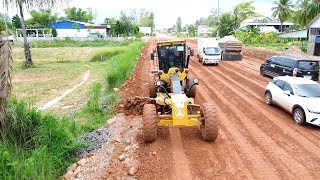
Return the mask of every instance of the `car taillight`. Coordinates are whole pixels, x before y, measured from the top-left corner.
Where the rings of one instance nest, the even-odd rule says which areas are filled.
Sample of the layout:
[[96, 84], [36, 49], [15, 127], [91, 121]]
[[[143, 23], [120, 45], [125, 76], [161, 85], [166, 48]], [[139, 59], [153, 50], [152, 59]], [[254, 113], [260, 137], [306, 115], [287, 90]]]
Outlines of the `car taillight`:
[[293, 76], [296, 77], [297, 77], [298, 69], [296, 67], [293, 71]]

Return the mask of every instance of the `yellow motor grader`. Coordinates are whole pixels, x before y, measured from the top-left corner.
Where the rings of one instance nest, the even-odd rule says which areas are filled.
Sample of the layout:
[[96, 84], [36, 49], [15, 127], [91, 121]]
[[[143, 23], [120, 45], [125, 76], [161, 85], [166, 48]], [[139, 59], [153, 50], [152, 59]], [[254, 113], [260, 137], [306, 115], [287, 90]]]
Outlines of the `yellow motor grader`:
[[149, 79], [149, 95], [151, 98], [155, 98], [155, 104], [145, 104], [143, 108], [143, 136], [145, 142], [152, 142], [156, 140], [158, 126], [180, 127], [189, 126], [199, 126], [201, 134], [204, 140], [209, 141], [213, 141], [217, 138], [218, 132], [218, 124], [215, 106], [211, 104], [205, 103], [202, 106], [194, 104], [194, 98], [196, 95], [196, 91], [195, 86], [199, 84], [198, 79], [189, 77], [189, 71], [188, 67], [190, 58], [194, 54], [193, 49], [187, 46], [186, 41], [178, 40], [173, 41], [159, 41], [155, 50], [150, 54], [151, 60], [158, 59], [158, 70], [152, 70]]

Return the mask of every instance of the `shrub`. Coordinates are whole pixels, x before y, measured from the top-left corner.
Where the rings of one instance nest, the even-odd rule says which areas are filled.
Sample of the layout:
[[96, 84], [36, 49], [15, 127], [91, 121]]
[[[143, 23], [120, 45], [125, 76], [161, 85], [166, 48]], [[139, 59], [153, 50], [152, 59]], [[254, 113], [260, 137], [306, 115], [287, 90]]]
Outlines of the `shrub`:
[[81, 145], [76, 141], [76, 135], [79, 129], [74, 120], [66, 118], [60, 118], [50, 114], [45, 114], [35, 109], [30, 109], [26, 101], [18, 101], [15, 99], [11, 99], [8, 108], [9, 119], [7, 133], [3, 134], [0, 143], [0, 179], [56, 179], [63, 172], [65, 167], [69, 164], [74, 157], [73, 154]]
[[52, 35], [53, 37], [57, 37], [58, 34], [56, 29], [53, 25], [51, 32], [52, 30]]

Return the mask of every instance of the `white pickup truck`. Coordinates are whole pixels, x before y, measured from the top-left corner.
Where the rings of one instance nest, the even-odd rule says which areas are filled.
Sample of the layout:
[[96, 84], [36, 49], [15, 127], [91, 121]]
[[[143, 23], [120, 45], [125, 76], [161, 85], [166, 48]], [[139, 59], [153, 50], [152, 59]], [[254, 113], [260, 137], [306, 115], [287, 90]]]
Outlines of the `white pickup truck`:
[[218, 45], [218, 41], [214, 38], [199, 38], [198, 40], [197, 38], [198, 48], [197, 58], [198, 56], [199, 62], [203, 62], [203, 65], [210, 64], [218, 65], [220, 63], [221, 59], [221, 51], [219, 46]]

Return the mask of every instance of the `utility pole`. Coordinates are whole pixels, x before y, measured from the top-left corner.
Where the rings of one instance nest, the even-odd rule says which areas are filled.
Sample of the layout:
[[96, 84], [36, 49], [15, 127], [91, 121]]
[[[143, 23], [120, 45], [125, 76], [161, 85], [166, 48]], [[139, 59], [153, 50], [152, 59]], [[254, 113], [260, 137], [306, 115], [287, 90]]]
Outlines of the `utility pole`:
[[220, 2], [219, 1], [221, 0], [218, 0], [218, 18], [220, 14]]

